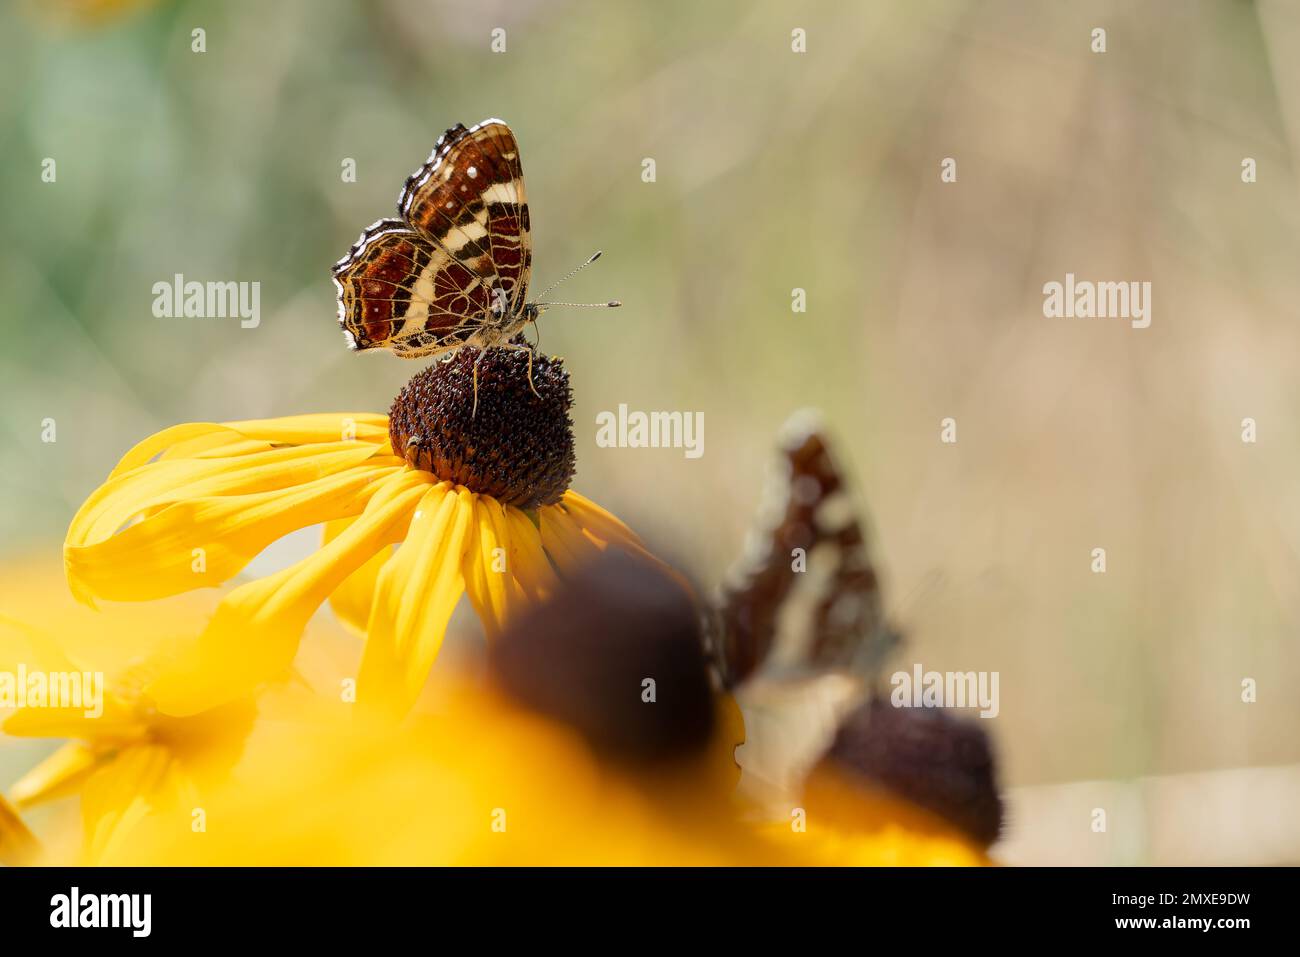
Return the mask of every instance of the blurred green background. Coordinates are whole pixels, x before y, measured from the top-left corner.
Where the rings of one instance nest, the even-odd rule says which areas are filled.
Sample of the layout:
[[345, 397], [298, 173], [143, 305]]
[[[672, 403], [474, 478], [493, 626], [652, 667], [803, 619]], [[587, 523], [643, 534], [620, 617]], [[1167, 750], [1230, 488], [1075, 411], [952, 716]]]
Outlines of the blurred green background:
[[[912, 642], [900, 665], [1001, 672], [1001, 715], [991, 725], [1007, 783], [1058, 808], [1046, 786], [1099, 779], [1119, 783], [1300, 763], [1298, 401], [1300, 282], [1295, 151], [1300, 145], [1300, 7], [1284, 2], [894, 2], [826, 3], [372, 2], [73, 3], [11, 3], [0, 12], [0, 290], [0, 485], [0, 562], [56, 556], [71, 513], [132, 443], [171, 423], [352, 410], [381, 411], [420, 364], [345, 351], [328, 269], [372, 220], [393, 214], [398, 190], [447, 125], [503, 116], [520, 139], [533, 223], [535, 289], [603, 248], [604, 259], [564, 288], [565, 299], [622, 299], [622, 311], [551, 311], [541, 323], [541, 348], [566, 357], [576, 391], [577, 488], [621, 516], [708, 585], [720, 581], [749, 527], [780, 423], [797, 407], [820, 407], [873, 520], [890, 609]], [[1151, 829], [1166, 807], [1142, 797], [1146, 829], [1099, 844], [1087, 828], [1088, 790], [1080, 817], [1022, 819], [1012, 837], [1023, 860], [1090, 854], [1109, 861], [1160, 860]], [[1065, 276], [1153, 282], [1153, 324], [1043, 318], [1041, 286]], [[1294, 774], [1283, 770], [1290, 811], [1262, 821], [1245, 784], [1188, 826], [1240, 851], [1300, 856]], [[597, 448], [595, 415], [619, 406], [704, 412], [706, 454]], [[261, 326], [242, 330], [237, 319], [154, 319], [152, 284], [173, 277], [261, 282]], [[942, 418], [957, 419], [958, 443], [939, 442]], [[958, 160], [958, 182], [940, 183], [942, 158]], [[1092, 548], [1107, 548], [1108, 573], [1091, 573]], [[1244, 677], [1259, 681], [1258, 703], [1240, 702]], [[1242, 158], [1258, 161], [1258, 183], [1241, 182]], [[1259, 442], [1242, 444], [1244, 417], [1258, 421]], [[1092, 53], [1090, 32], [1107, 29], [1107, 53]], [[807, 313], [791, 312], [793, 288], [807, 290]], [[807, 53], [791, 52], [792, 29], [807, 31]], [[43, 158], [57, 160], [57, 182], [41, 182]], [[206, 53], [190, 52], [193, 28], [206, 30]], [[41, 442], [43, 419], [57, 421], [57, 443]], [[341, 181], [343, 159], [356, 159], [357, 183]], [[506, 29], [506, 53], [489, 49], [496, 27]], [[656, 160], [656, 182], [642, 182], [643, 159]]]

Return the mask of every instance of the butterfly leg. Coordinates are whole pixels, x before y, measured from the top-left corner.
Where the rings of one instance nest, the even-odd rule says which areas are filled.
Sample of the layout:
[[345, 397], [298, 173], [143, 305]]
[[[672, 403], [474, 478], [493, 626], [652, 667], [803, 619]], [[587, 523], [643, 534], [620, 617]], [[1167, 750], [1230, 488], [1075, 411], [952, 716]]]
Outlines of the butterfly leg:
[[478, 400], [478, 374], [479, 366], [483, 360], [487, 353], [488, 347], [484, 347], [480, 351], [474, 363], [472, 372], [473, 392], [473, 404], [471, 416], [472, 420], [476, 415]]
[[511, 343], [501, 347], [513, 351], [526, 351], [528, 358], [527, 376], [530, 389], [536, 398], [542, 398], [536, 389], [534, 384], [532, 372], [534, 349], [525, 343]]

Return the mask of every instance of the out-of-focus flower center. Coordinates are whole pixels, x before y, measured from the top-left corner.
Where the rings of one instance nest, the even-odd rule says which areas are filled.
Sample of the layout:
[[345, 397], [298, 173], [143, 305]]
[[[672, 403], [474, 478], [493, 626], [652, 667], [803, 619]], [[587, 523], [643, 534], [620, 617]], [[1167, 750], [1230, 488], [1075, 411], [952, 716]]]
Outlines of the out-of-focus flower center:
[[[417, 373], [400, 391], [390, 410], [390, 436], [394, 452], [418, 468], [509, 505], [527, 509], [558, 502], [569, 485], [575, 469], [572, 423], [568, 414], [572, 396], [567, 373], [560, 360], [533, 354], [531, 388], [529, 382], [529, 354], [521, 350], [491, 349], [484, 355], [475, 349], [465, 348]], [[477, 407], [475, 411], [474, 367], [482, 354], [477, 371]]]
[[950, 821], [985, 846], [994, 843], [1002, 827], [1003, 809], [995, 778], [995, 764], [988, 736], [978, 724], [954, 718], [937, 709], [894, 708], [887, 700], [874, 699], [846, 717], [825, 758]]

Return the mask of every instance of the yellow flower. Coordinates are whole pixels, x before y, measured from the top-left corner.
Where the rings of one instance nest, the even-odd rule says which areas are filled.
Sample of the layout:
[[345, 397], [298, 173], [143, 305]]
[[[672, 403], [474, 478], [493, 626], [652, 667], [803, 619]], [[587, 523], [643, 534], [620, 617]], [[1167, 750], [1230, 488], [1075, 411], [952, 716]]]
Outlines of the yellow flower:
[[709, 754], [654, 769], [600, 757], [577, 729], [531, 710], [496, 689], [454, 672], [445, 681], [435, 714], [416, 713], [395, 732], [353, 719], [341, 705], [304, 712], [305, 697], [290, 701], [275, 721], [259, 718], [236, 772], [204, 796], [209, 831], [195, 831], [175, 815], [154, 812], [137, 817], [96, 861], [105, 865], [300, 866], [488, 865], [495, 866], [763, 866], [974, 865], [988, 862], [975, 843], [909, 803], [871, 792], [819, 769], [809, 783], [807, 832], [794, 834], [787, 825], [751, 825], [714, 781]]
[[236, 775], [206, 798], [209, 833], [194, 833], [159, 814], [142, 818], [101, 862], [114, 865], [536, 865], [723, 864], [757, 860], [766, 845], [735, 819], [720, 796], [701, 793], [695, 804], [667, 803], [594, 755], [578, 734], [559, 723], [524, 710], [507, 697], [447, 669], [435, 714], [416, 713], [396, 730], [382, 730], [369, 722], [352, 720], [342, 707], [303, 718], [291, 707], [279, 721], [259, 720]]
[[641, 542], [622, 522], [568, 487], [574, 464], [567, 375], [558, 360], [535, 357], [530, 381], [521, 353], [494, 349], [479, 363], [479, 408], [471, 412], [473, 352], [465, 350], [420, 372], [396, 399], [390, 417], [371, 414], [318, 414], [271, 420], [175, 425], [131, 449], [71, 522], [64, 551], [68, 581], [81, 599], [150, 600], [228, 581], [268, 545], [295, 529], [324, 525], [324, 543], [315, 554], [275, 574], [238, 586], [226, 596], [184, 661], [147, 688], [160, 710], [182, 716], [227, 702], [290, 668], [306, 621], [327, 598], [341, 619], [367, 635], [357, 687], [358, 702], [398, 716], [409, 710], [427, 677], [455, 605], [465, 592], [491, 637], [522, 607], [551, 593], [558, 577], [612, 546], [645, 555]]
[[[18, 573], [25, 594], [12, 602], [14, 581], [6, 581], [6, 607], [40, 605], [41, 618], [59, 631], [59, 637], [11, 618], [0, 618], [0, 671], [78, 677], [81, 701], [42, 700], [16, 709], [4, 720], [3, 731], [14, 737], [70, 739], [11, 786], [9, 796], [18, 808], [26, 809], [64, 797], [80, 795], [86, 860], [93, 862], [108, 854], [142, 816], [160, 809], [184, 812], [200, 803], [198, 796], [222, 780], [237, 758], [256, 711], [251, 698], [240, 699], [216, 709], [181, 718], [159, 713], [141, 690], [170, 666], [178, 643], [173, 639], [193, 626], [193, 608], [152, 607], [152, 615], [101, 615], [66, 607], [73, 603], [64, 596], [45, 594], [39, 571], [49, 566], [32, 563], [37, 572]], [[102, 645], [102, 652], [69, 651], [76, 634], [87, 635]]]

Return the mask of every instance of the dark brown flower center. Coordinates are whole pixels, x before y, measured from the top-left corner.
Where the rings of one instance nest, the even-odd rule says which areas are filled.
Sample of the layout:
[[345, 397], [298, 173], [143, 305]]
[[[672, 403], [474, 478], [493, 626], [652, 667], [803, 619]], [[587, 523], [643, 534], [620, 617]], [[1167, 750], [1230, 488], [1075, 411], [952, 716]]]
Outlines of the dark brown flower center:
[[[440, 360], [415, 375], [400, 391], [390, 410], [390, 436], [394, 452], [416, 467], [512, 506], [530, 508], [558, 502], [570, 483], [575, 467], [572, 425], [568, 412], [573, 395], [561, 360], [532, 354], [530, 387], [528, 351], [496, 348], [484, 352], [464, 347], [447, 359]], [[475, 405], [474, 370], [477, 362], [477, 409]]]
[[570, 573], [547, 602], [529, 607], [489, 646], [489, 669], [499, 686], [520, 702], [573, 727], [602, 756], [630, 765], [660, 763], [701, 753], [711, 739], [715, 721], [714, 700], [696, 607], [682, 585], [646, 561], [610, 549], [590, 564]]

